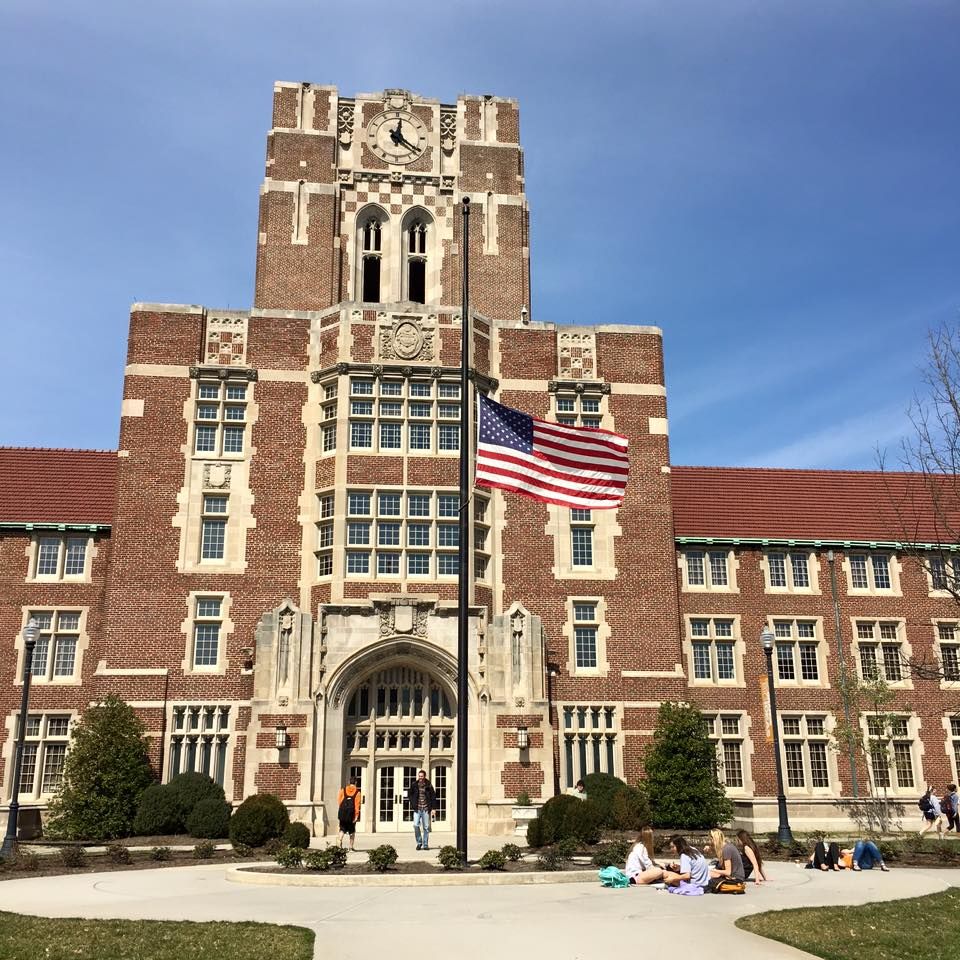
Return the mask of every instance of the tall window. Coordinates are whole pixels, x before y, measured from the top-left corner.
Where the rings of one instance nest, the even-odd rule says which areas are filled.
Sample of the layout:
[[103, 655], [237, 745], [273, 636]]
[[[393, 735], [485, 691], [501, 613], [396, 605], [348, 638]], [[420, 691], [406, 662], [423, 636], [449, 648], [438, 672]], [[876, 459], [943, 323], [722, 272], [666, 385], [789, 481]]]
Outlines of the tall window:
[[194, 668], [203, 668], [216, 667], [219, 663], [222, 620], [222, 597], [197, 597], [195, 608], [193, 662]]
[[563, 756], [564, 786], [570, 789], [580, 779], [591, 773], [602, 772], [617, 776], [616, 749], [617, 742], [616, 707], [603, 705], [562, 706], [563, 726]]
[[727, 715], [704, 715], [710, 739], [716, 744], [719, 781], [727, 787], [740, 789], [744, 787], [743, 735], [741, 727], [742, 719], [739, 714]]
[[802, 789], [806, 788], [825, 789], [830, 787], [830, 779], [828, 759], [828, 737], [824, 715], [805, 714], [781, 717], [784, 756], [788, 787]]
[[597, 642], [599, 623], [598, 625], [597, 603], [592, 601], [578, 601], [573, 602], [574, 637], [575, 643], [575, 662], [577, 668], [596, 668], [598, 664]]
[[572, 567], [592, 567], [594, 563], [594, 527], [595, 523], [591, 510], [574, 508], [570, 515], [571, 531]]
[[421, 217], [411, 221], [407, 229], [406, 276], [407, 300], [417, 303], [426, 303], [427, 240], [427, 225]]
[[321, 449], [323, 453], [330, 453], [336, 450], [337, 434], [337, 400], [338, 384], [336, 378], [324, 384], [323, 392], [324, 396], [321, 417]]
[[944, 681], [960, 681], [960, 632], [958, 632], [959, 624], [955, 622], [941, 622], [937, 624], [940, 653]]
[[20, 789], [20, 797], [35, 798], [52, 794], [60, 784], [69, 738], [69, 715], [41, 713], [32, 713], [27, 716], [22, 762]]
[[949, 719], [950, 737], [954, 764], [954, 774], [955, 778], [960, 778], [960, 716], [951, 716]]
[[31, 671], [33, 681], [50, 682], [68, 680], [77, 676], [77, 652], [80, 629], [80, 611], [31, 611], [28, 616], [36, 620], [39, 632], [32, 658]]
[[185, 772], [197, 772], [211, 777], [222, 787], [225, 782], [226, 761], [229, 738], [230, 705], [205, 705], [174, 706], [173, 711], [168, 770], [169, 778]]
[[64, 537], [56, 535], [50, 536], [43, 535], [37, 539], [33, 571], [35, 579], [54, 579], [58, 580], [84, 577], [86, 570], [88, 537]]
[[774, 620], [775, 647], [777, 679], [782, 683], [820, 682], [819, 646], [816, 621], [808, 620], [778, 620]]
[[361, 229], [362, 247], [361, 262], [362, 270], [361, 281], [362, 301], [373, 303], [381, 302], [381, 271], [383, 246], [382, 239], [382, 226], [380, 221], [376, 216], [371, 216], [364, 221]]
[[872, 772], [876, 786], [904, 790], [914, 790], [915, 784], [913, 753], [913, 744], [908, 717], [867, 717], [867, 728]]
[[860, 620], [856, 622], [856, 626], [861, 674], [865, 680], [881, 678], [890, 683], [897, 683], [904, 680], [904, 673], [900, 627], [899, 622], [869, 621]]
[[194, 428], [194, 453], [211, 457], [232, 457], [244, 453], [247, 392], [247, 383], [224, 381], [198, 381]]
[[692, 680], [707, 683], [735, 682], [737, 678], [734, 623], [733, 618], [706, 618], [694, 617], [689, 620], [689, 638], [692, 664], [691, 669]]
[[223, 495], [203, 495], [203, 515], [201, 523], [201, 560], [212, 561], [223, 560], [225, 555], [225, 542], [227, 523], [228, 496]]

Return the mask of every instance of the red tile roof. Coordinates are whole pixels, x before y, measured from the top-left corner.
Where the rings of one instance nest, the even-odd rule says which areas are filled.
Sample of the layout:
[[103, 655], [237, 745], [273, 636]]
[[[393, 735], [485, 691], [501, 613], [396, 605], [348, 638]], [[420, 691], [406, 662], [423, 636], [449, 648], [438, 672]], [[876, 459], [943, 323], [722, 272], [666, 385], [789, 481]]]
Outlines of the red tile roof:
[[942, 477], [937, 484], [939, 509], [934, 506], [933, 484], [919, 474], [903, 473], [745, 468], [677, 467], [671, 469], [675, 530], [676, 537], [947, 543], [960, 541], [960, 478]]
[[0, 448], [0, 523], [22, 522], [80, 524], [111, 524], [113, 513], [116, 487], [117, 455], [116, 451], [78, 450], [37, 448]]

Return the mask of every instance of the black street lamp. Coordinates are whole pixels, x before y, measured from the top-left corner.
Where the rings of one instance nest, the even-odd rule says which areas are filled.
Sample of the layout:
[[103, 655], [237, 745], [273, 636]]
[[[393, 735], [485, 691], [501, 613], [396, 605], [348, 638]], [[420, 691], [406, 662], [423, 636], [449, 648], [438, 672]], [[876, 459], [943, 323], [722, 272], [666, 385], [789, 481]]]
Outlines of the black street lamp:
[[12, 858], [16, 847], [19, 809], [19, 799], [22, 765], [30, 687], [31, 683], [33, 654], [39, 631], [37, 621], [31, 617], [23, 631], [24, 649], [23, 687], [17, 740], [15, 750], [14, 772], [11, 786], [12, 792], [5, 837], [0, 848], [0, 857], [7, 859]]
[[762, 630], [760, 638], [766, 658], [769, 696], [778, 793], [777, 798], [779, 822], [778, 827], [778, 840], [780, 844], [792, 844], [793, 837], [788, 818], [786, 799], [784, 790], [779, 727], [773, 669], [773, 652], [775, 641], [775, 633], [767, 626]]

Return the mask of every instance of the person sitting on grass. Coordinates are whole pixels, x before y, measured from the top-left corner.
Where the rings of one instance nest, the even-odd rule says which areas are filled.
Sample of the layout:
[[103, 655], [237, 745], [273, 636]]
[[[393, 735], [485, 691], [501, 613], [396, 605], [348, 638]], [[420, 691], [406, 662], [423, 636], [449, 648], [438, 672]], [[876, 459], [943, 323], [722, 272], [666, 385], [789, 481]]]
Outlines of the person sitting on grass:
[[876, 864], [882, 872], [889, 872], [878, 847], [872, 840], [862, 840], [857, 841], [852, 851], [848, 850], [843, 851], [843, 855], [852, 855], [851, 867], [852, 871], [871, 870]]
[[825, 872], [831, 870], [838, 871], [842, 868], [840, 864], [841, 858], [841, 851], [838, 843], [828, 841], [826, 837], [817, 842], [807, 864], [807, 869], [819, 869]]
[[663, 869], [656, 865], [651, 856], [654, 850], [654, 837], [653, 832], [649, 825], [645, 825], [641, 830], [639, 838], [630, 852], [626, 861], [625, 870], [631, 885], [643, 885], [655, 883], [663, 878]]
[[749, 879], [752, 875], [755, 884], [759, 885], [767, 879], [763, 871], [763, 860], [759, 848], [749, 833], [742, 829], [737, 832], [737, 839], [740, 847], [744, 871], [744, 880]]
[[717, 860], [716, 866], [709, 870], [710, 881], [715, 881], [727, 878], [743, 882], [745, 878], [744, 866], [740, 852], [735, 845], [727, 840], [719, 828], [710, 830], [710, 845]]
[[704, 894], [710, 879], [710, 870], [706, 858], [700, 852], [690, 845], [682, 835], [673, 835], [670, 840], [671, 846], [679, 861], [668, 866], [664, 872], [663, 881], [669, 893], [691, 896]]

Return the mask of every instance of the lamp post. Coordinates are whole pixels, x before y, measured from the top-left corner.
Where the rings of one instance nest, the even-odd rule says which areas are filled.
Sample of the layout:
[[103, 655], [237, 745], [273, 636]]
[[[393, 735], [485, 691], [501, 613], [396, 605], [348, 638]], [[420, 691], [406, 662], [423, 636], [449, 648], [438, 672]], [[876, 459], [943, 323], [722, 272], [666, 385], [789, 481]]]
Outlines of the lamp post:
[[789, 844], [793, 842], [793, 836], [788, 820], [786, 798], [784, 793], [783, 776], [775, 687], [773, 673], [773, 654], [775, 635], [768, 625], [761, 632], [760, 639], [766, 658], [768, 686], [770, 705], [778, 792], [777, 797], [779, 823], [778, 828], [778, 841], [782, 844]]
[[12, 792], [5, 835], [0, 852], [0, 857], [7, 859], [13, 856], [16, 846], [19, 810], [19, 799], [23, 754], [32, 671], [33, 654], [39, 631], [37, 621], [31, 617], [23, 631], [24, 643], [24, 659], [22, 697], [17, 740], [15, 750], [14, 772], [11, 786]]

